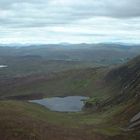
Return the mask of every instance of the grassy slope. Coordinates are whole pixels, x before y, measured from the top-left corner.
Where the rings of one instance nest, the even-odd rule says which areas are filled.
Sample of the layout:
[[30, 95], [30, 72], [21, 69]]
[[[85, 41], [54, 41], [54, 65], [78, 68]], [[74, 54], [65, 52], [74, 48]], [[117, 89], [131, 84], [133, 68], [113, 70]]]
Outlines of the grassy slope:
[[[124, 119], [126, 122], [126, 115], [120, 118], [120, 113], [126, 111], [127, 114], [137, 106], [132, 107], [132, 102], [128, 104], [121, 104], [110, 109], [102, 112], [94, 113], [90, 112], [70, 113], [65, 113], [51, 112], [42, 106], [25, 102], [13, 101], [1, 101], [0, 104], [0, 138], [4, 140], [12, 140], [10, 139], [19, 140], [29, 139], [44, 140], [48, 139], [51, 140], [55, 140], [53, 139], [60, 140], [66, 139], [75, 140], [80, 139], [87, 140], [92, 140], [97, 139], [101, 140], [108, 139], [121, 139], [132, 140], [130, 139], [136, 140], [139, 135], [136, 135], [137, 132], [131, 136], [131, 132], [124, 133], [121, 128], [121, 126], [124, 126]], [[131, 106], [131, 109], [127, 110], [130, 106]], [[137, 107], [139, 110], [140, 104]], [[122, 124], [120, 126], [120, 119]], [[116, 121], [118, 117], [118, 122]]]
[[[119, 130], [117, 125], [113, 126], [113, 128], [111, 124], [107, 125], [106, 121], [110, 119], [108, 118], [114, 114], [113, 110], [109, 112], [97, 114], [94, 115], [90, 113], [61, 113], [51, 112], [46, 109], [43, 107], [23, 102], [11, 101], [1, 101], [0, 104], [0, 115], [1, 113], [0, 120], [0, 136], [3, 140], [7, 138], [11, 140], [11, 138], [14, 139], [19, 139], [21, 136], [21, 139], [28, 139], [33, 136], [34, 137], [39, 140], [43, 140], [43, 138], [46, 139], [49, 137], [50, 140], [55, 138], [55, 136], [59, 136], [55, 139], [59, 139], [59, 137], [65, 137], [68, 139], [72, 139], [72, 140], [83, 138], [88, 140], [93, 139], [97, 136], [101, 137], [101, 138], [115, 135], [120, 134], [120, 130]], [[122, 108], [117, 108], [120, 109]]]
[[89, 120], [92, 122], [96, 122], [96, 125], [100, 123], [101, 122], [103, 117], [97, 119], [98, 116], [94, 116], [97, 118], [93, 118], [92, 115], [87, 115], [83, 113], [67, 113], [61, 113], [51, 112], [46, 109], [43, 107], [33, 104], [35, 105], [24, 102], [10, 101], [1, 101], [0, 104], [0, 134], [0, 138], [4, 140], [19, 139], [23, 140], [24, 139], [29, 140], [31, 139], [44, 140], [48, 139], [51, 140], [55, 139], [60, 140], [66, 139], [75, 140], [79, 139], [79, 140], [83, 139], [87, 140], [100, 139], [103, 137], [101, 133], [100, 135], [91, 127], [93, 126], [88, 126]]
[[76, 95], [93, 96], [99, 96], [103, 98], [107, 98], [110, 94], [111, 90], [111, 88], [106, 88], [103, 81], [102, 77], [104, 77], [106, 70], [105, 68], [99, 69], [101, 68], [95, 68], [91, 69], [84, 69], [74, 70], [70, 70], [66, 72], [49, 75], [33, 75], [29, 77], [19, 78], [4, 80], [1, 83], [1, 90], [0, 88], [1, 93], [1, 97], [14, 96], [39, 94], [45, 96], [43, 97], [58, 96]]

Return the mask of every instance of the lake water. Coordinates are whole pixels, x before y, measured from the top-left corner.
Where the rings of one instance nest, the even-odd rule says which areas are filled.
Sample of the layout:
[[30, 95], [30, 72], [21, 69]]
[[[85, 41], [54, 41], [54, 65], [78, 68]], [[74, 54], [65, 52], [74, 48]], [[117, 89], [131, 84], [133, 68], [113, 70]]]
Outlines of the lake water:
[[0, 68], [5, 68], [9, 66], [6, 65], [0, 65]]
[[84, 100], [88, 99], [88, 97], [80, 96], [70, 96], [66, 97], [55, 97], [42, 99], [38, 100], [33, 100], [29, 102], [37, 103], [44, 106], [52, 111], [63, 112], [77, 112], [81, 111], [84, 105]]

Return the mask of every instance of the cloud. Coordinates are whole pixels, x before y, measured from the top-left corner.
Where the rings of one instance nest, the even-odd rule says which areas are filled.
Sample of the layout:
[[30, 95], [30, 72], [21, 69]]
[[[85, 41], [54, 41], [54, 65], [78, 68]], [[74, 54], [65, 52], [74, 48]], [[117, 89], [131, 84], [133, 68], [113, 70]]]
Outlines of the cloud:
[[140, 24], [140, 0], [122, 0], [120, 1], [112, 0], [67, 0], [10, 0], [0, 0], [0, 28], [2, 31], [0, 34], [0, 41], [6, 40], [16, 40], [23, 41], [21, 40], [33, 41], [37, 39], [37, 38], [44, 41], [57, 42], [56, 37], [64, 43], [66, 39], [71, 42], [80, 42], [86, 41], [90, 42], [98, 40], [102, 40], [114, 38], [123, 40], [123, 38], [128, 39], [132, 38], [132, 40], [139, 40]]

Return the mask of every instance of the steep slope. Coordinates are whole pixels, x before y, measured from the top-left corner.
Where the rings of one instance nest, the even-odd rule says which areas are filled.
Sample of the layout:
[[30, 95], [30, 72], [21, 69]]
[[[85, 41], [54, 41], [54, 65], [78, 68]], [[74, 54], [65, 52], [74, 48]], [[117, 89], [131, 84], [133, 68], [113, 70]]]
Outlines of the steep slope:
[[98, 111], [98, 112], [102, 111], [104, 112], [113, 110], [114, 114], [111, 118], [112, 118], [112, 123], [116, 124], [115, 125], [119, 124], [128, 134], [128, 138], [133, 134], [135, 138], [133, 139], [137, 139], [139, 135], [140, 129], [140, 55], [127, 63], [116, 68], [111, 69], [108, 73], [107, 71], [105, 75], [102, 80], [103, 81], [104, 81], [105, 86], [103, 87], [107, 87], [109, 89], [110, 93], [108, 98], [104, 100], [100, 100], [100, 97], [96, 98], [94, 97], [90, 99], [86, 102], [86, 108], [94, 110], [94, 112]]
[[119, 67], [119, 68], [111, 70], [107, 75], [105, 78], [108, 83], [112, 83], [112, 85], [117, 85], [117, 87], [121, 90], [113, 96], [103, 104], [104, 106], [115, 105], [121, 104], [122, 105], [124, 104], [128, 106], [125, 109], [124, 107], [124, 112], [122, 112], [119, 114], [119, 118], [122, 119], [123, 117], [128, 125], [127, 128], [130, 129], [136, 129], [140, 130], [140, 56], [136, 57], [136, 58], [124, 65]]
[[131, 61], [124, 65], [120, 67], [109, 72], [106, 77], [106, 81], [109, 83], [114, 83], [112, 84], [118, 85], [118, 86], [121, 90], [122, 94], [129, 93], [129, 98], [135, 96], [139, 96], [140, 92], [140, 56], [137, 57]]
[[112, 102], [112, 104], [115, 104], [134, 99], [136, 100], [140, 100], [140, 56], [138, 56], [124, 65], [121, 66], [117, 68], [113, 69], [107, 73], [106, 77], [105, 75], [105, 80], [108, 85], [113, 85], [111, 86], [115, 88], [114, 89], [118, 88], [117, 92], [113, 92], [115, 93], [113, 97], [106, 103]]

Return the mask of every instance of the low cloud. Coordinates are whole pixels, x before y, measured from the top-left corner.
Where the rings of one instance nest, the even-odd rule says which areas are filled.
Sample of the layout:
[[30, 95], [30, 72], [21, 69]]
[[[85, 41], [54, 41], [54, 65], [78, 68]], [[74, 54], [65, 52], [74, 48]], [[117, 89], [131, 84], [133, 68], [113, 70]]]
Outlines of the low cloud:
[[[21, 0], [0, 0], [0, 26], [1, 32], [0, 37], [0, 42], [7, 40], [13, 40], [19, 42], [23, 40], [26, 41], [33, 41], [38, 38], [41, 40], [48, 42], [59, 42], [61, 39], [63, 43], [64, 41], [74, 42], [85, 42], [85, 41], [89, 42], [104, 41], [106, 38], [109, 42], [113, 38], [118, 39], [125, 40], [130, 39], [133, 41], [139, 41], [140, 31], [140, 0], [123, 0], [119, 1], [113, 0], [76, 0], [78, 1], [72, 0]], [[33, 33], [29, 33], [30, 30]], [[59, 38], [59, 40], [55, 38]]]

